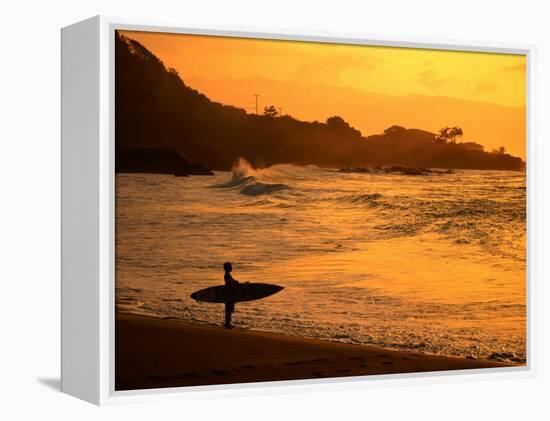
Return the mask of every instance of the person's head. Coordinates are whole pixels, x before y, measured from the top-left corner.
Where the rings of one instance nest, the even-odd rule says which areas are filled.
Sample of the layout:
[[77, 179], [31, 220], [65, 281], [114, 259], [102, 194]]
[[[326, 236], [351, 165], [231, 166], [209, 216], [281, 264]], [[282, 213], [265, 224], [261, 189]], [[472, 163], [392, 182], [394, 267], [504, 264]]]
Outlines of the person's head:
[[232, 270], [232, 266], [231, 262], [225, 262], [223, 265], [224, 270], [227, 272], [231, 272]]

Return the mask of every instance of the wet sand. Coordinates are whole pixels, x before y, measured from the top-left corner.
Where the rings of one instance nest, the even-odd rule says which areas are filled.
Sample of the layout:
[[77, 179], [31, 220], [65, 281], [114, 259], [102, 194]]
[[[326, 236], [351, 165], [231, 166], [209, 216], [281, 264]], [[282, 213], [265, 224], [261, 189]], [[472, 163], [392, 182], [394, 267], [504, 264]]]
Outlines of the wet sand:
[[120, 313], [116, 318], [115, 340], [116, 344], [115, 355], [116, 390], [141, 389], [302, 379], [357, 376], [381, 374], [440, 371], [447, 370], [505, 367], [511, 365], [492, 361], [449, 357], [402, 351], [394, 351], [372, 347], [338, 343], [238, 329], [227, 330], [221, 327], [195, 324], [175, 320], [154, 318]]

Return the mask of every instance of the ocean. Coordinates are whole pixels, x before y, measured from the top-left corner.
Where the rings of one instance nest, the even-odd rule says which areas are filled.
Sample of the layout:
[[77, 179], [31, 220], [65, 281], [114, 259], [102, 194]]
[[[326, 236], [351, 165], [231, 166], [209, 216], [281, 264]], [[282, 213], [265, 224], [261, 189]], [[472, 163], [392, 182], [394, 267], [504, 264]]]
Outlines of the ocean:
[[526, 358], [526, 181], [525, 172], [456, 170], [454, 174], [419, 176], [379, 173], [341, 173], [336, 170], [309, 166], [277, 165], [256, 171], [242, 159], [231, 172], [216, 172], [215, 176], [178, 177], [153, 174], [116, 174], [116, 311], [183, 320], [194, 323], [223, 325], [224, 305], [194, 302], [189, 296], [195, 290], [223, 283], [223, 262], [233, 262], [233, 277], [242, 282], [263, 282], [283, 285], [284, 291], [263, 300], [236, 304], [233, 323], [236, 327], [333, 341], [470, 358], [489, 358], [522, 363]]

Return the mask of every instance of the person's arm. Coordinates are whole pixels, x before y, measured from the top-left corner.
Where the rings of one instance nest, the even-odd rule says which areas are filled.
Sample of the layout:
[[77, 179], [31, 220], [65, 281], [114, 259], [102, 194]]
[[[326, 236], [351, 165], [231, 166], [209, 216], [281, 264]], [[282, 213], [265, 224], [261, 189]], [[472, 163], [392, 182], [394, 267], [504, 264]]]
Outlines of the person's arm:
[[234, 278], [233, 278], [231, 274], [229, 274], [230, 282], [230, 283], [235, 285], [240, 283], [238, 282], [240, 281], [238, 281]]

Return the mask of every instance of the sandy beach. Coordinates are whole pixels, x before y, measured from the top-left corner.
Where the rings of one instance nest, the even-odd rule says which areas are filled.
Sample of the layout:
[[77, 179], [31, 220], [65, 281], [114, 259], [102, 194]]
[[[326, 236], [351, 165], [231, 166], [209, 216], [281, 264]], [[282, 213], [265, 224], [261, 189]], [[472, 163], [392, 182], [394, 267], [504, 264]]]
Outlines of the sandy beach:
[[301, 379], [358, 376], [366, 375], [502, 367], [510, 365], [492, 361], [440, 356], [411, 352], [395, 351], [371, 347], [331, 342], [239, 329], [226, 330], [221, 327], [195, 324], [180, 321], [125, 314], [118, 314], [116, 318], [116, 390], [140, 389]]

